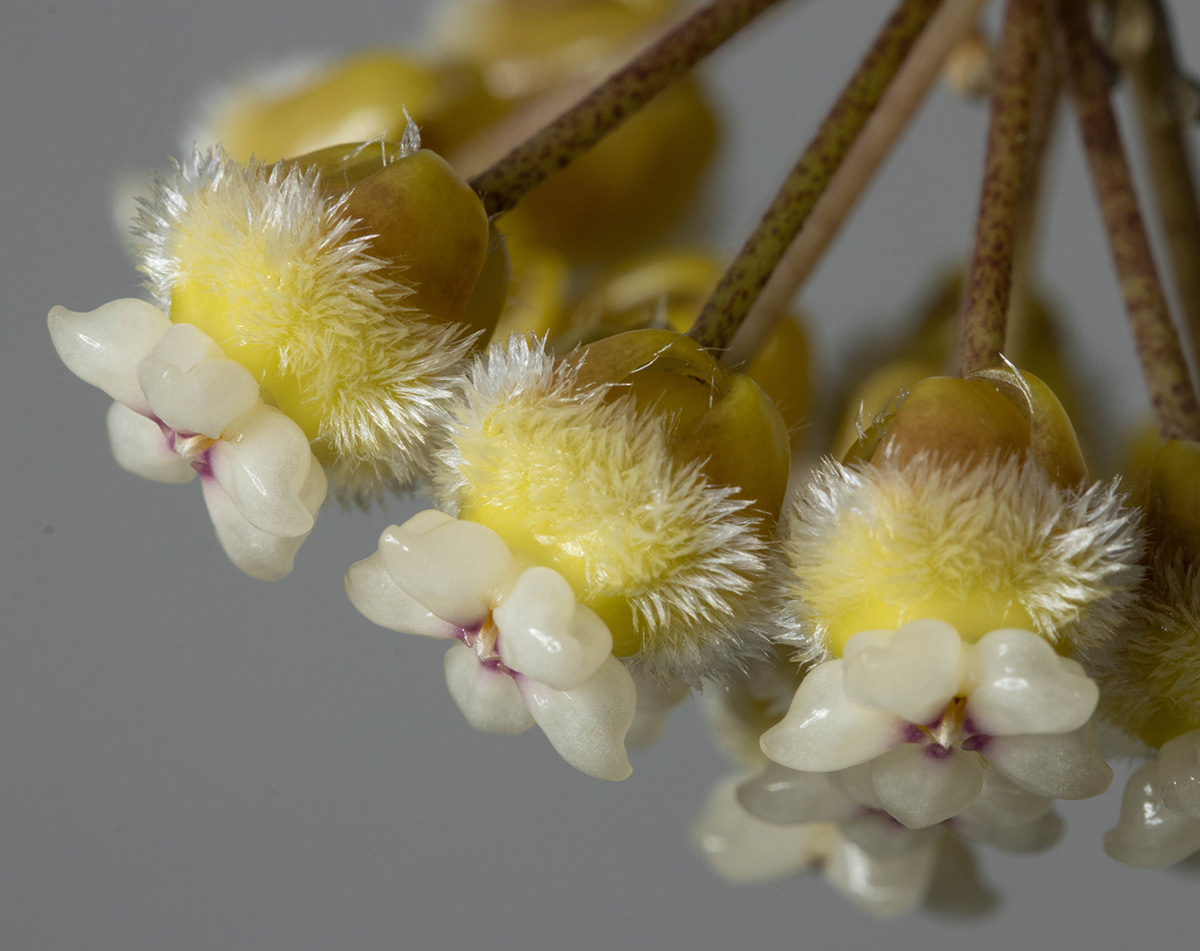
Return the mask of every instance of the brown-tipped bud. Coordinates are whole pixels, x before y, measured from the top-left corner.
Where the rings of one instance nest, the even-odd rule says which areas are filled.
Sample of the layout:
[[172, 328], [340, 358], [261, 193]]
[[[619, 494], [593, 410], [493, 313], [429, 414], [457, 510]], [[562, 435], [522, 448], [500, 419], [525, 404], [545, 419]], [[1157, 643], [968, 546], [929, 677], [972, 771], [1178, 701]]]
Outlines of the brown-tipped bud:
[[583, 385], [612, 384], [611, 397], [632, 396], [642, 411], [671, 417], [670, 450], [681, 466], [698, 463], [712, 484], [733, 487], [736, 495], [773, 519], [779, 515], [786, 489], [790, 454], [786, 426], [768, 396], [747, 375], [727, 372], [706, 351], [689, 338], [671, 331], [641, 330], [606, 338], [579, 349], [570, 358], [578, 369], [578, 379]]

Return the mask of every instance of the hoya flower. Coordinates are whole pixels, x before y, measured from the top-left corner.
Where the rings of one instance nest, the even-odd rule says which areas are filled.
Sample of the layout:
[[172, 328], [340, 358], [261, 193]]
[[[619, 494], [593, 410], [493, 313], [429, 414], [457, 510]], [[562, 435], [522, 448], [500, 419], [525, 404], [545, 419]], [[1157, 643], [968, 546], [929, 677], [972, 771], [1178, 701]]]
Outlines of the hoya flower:
[[[156, 183], [139, 216], [141, 265], [150, 290], [174, 322], [195, 324], [252, 373], [272, 403], [301, 426], [340, 495], [360, 500], [423, 476], [444, 425], [455, 373], [471, 347], [470, 331], [495, 322], [501, 302], [476, 299], [492, 244], [483, 204], [446, 163], [409, 136], [398, 145], [377, 142], [327, 151], [267, 167], [237, 163], [221, 150], [197, 154]], [[498, 283], [487, 280], [489, 298]]]
[[980, 798], [990, 769], [1005, 778], [1011, 807], [1039, 818], [1053, 798], [1081, 799], [1102, 793], [1111, 781], [1111, 771], [1100, 755], [1090, 720], [1098, 699], [1098, 690], [1076, 661], [1059, 656], [1045, 640], [1032, 632], [1016, 629], [995, 629], [971, 644], [946, 622], [927, 619], [911, 622], [893, 630], [861, 631], [850, 638], [841, 657], [818, 665], [804, 678], [784, 719], [761, 737], [763, 751], [771, 760], [795, 770], [826, 773], [869, 764], [869, 775], [854, 777], [870, 786], [858, 801], [873, 801], [909, 828], [924, 828], [961, 814]]
[[212, 339], [192, 325], [174, 324], [154, 306], [137, 299], [114, 301], [90, 313], [76, 313], [57, 306], [47, 318], [52, 340], [65, 365], [80, 378], [102, 389], [115, 400], [108, 414], [108, 429], [114, 457], [123, 468], [159, 482], [184, 483], [200, 475], [204, 496], [222, 547], [236, 566], [253, 577], [274, 581], [290, 572], [296, 551], [308, 535], [326, 492], [326, 478], [301, 429], [279, 410], [262, 402], [258, 383], [242, 365], [230, 359]]
[[1130, 777], [1123, 795], [1118, 825], [1104, 836], [1106, 852], [1120, 861], [1136, 867], [1157, 868], [1173, 865], [1200, 850], [1200, 730], [1194, 730], [1166, 741], [1153, 760], [1144, 764]]
[[612, 637], [600, 617], [576, 600], [568, 582], [552, 569], [520, 559], [491, 529], [428, 509], [399, 526], [385, 530], [376, 553], [348, 569], [345, 588], [354, 605], [373, 622], [400, 632], [458, 640], [445, 656], [445, 675], [449, 691], [471, 726], [487, 732], [518, 735], [537, 723], [566, 762], [591, 775], [619, 781], [631, 773], [623, 742], [634, 716], [636, 693], [631, 676], [612, 654]]
[[676, 678], [694, 686], [704, 678], [722, 680], [770, 649], [756, 585], [768, 574], [767, 541], [786, 483], [789, 451], [785, 426], [759, 388], [745, 377], [724, 372], [709, 355], [684, 336], [664, 331], [642, 331], [601, 340], [558, 361], [520, 337], [492, 347], [473, 366], [434, 480], [443, 508], [492, 529], [512, 548], [552, 568], [567, 580], [578, 599], [602, 618], [613, 636], [613, 650], [664, 683]]

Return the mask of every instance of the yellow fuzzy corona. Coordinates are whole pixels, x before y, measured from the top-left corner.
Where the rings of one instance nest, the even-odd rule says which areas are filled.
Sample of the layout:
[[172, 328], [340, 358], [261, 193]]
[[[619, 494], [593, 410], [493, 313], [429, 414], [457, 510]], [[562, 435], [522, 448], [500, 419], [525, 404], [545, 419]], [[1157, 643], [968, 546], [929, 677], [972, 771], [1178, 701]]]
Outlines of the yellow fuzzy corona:
[[464, 517], [480, 522], [503, 536], [510, 547], [562, 573], [583, 603], [597, 612], [610, 627], [618, 656], [635, 656], [654, 675], [697, 682], [703, 677], [721, 677], [767, 647], [766, 637], [750, 623], [757, 606], [749, 594], [766, 569], [759, 519], [747, 516], [747, 503], [733, 498], [733, 489], [710, 483], [698, 462], [681, 465], [670, 448], [671, 417], [639, 410], [636, 401], [602, 385], [579, 385], [575, 368], [552, 358], [515, 336], [504, 349], [494, 346], [476, 364], [437, 478], [443, 501]]
[[328, 195], [314, 171], [283, 165], [268, 168], [238, 165], [220, 152], [196, 155], [169, 180], [159, 181], [138, 222], [145, 239], [141, 265], [152, 291], [169, 309], [171, 320], [196, 324], [252, 372], [270, 398], [303, 428], [338, 489], [346, 496], [364, 498], [398, 482], [408, 482], [426, 468], [452, 392], [453, 373], [469, 351], [466, 334], [455, 326], [434, 322], [410, 305], [411, 289], [395, 280], [395, 270], [372, 254], [369, 239], [355, 233], [357, 220], [345, 212], [345, 198]]

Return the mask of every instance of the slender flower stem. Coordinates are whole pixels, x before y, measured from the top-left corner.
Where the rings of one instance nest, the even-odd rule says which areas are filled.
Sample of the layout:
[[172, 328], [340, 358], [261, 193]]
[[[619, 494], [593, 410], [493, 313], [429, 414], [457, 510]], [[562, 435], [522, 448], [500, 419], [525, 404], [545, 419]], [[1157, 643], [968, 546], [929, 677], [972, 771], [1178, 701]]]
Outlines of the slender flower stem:
[[1005, 334], [1005, 352], [1010, 355], [1022, 353], [1029, 321], [1032, 296], [1030, 286], [1040, 221], [1042, 184], [1046, 156], [1057, 113], [1061, 90], [1061, 77], [1048, 38], [1045, 34], [1040, 48], [1035, 86], [1031, 109], [1025, 165], [1015, 227], [1012, 274]]
[[1121, 58], [1134, 90], [1141, 132], [1185, 328], [1185, 347], [1192, 357], [1193, 372], [1200, 370], [1200, 207], [1179, 100], [1182, 81], [1171, 39], [1169, 22], [1160, 0], [1139, 0], [1140, 13], [1150, 19], [1150, 42], [1136, 54]]
[[1200, 411], [1179, 336], [1171, 319], [1139, 210], [1128, 164], [1109, 98], [1104, 66], [1090, 31], [1085, 4], [1079, 0], [1054, 0], [1056, 10], [1055, 39], [1079, 122], [1096, 195], [1109, 238], [1110, 248], [1154, 411], [1163, 438], [1200, 439]]
[[939, 0], [902, 0], [819, 128], [816, 135], [755, 230], [702, 309], [688, 336], [715, 351], [723, 351], [729, 344], [773, 270], [804, 223], [900, 67], [916, 39], [939, 5]]
[[973, 253], [964, 285], [958, 359], [959, 372], [965, 374], [999, 364], [1004, 344], [1013, 266], [1014, 236], [1019, 215], [1031, 117], [1038, 72], [1038, 57], [1046, 22], [1045, 0], [1009, 0], [1000, 44], [991, 99], [991, 110], [981, 197]]
[[761, 349], [805, 280], [816, 266], [880, 166], [906, 128], [958, 43], [969, 33], [985, 0], [946, 0], [922, 32], [862, 130], [759, 294], [723, 358], [734, 369], [749, 362]]
[[511, 209], [527, 193], [556, 170], [561, 169], [590, 148], [660, 92], [778, 0], [713, 0], [615, 73], [575, 105], [469, 182], [482, 199], [490, 216]]

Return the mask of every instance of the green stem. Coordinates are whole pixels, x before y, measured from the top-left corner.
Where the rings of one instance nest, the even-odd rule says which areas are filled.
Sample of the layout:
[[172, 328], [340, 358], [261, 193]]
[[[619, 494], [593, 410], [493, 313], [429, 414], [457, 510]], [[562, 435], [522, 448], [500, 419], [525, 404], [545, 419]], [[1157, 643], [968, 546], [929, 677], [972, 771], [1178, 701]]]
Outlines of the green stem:
[[1090, 32], [1085, 3], [1080, 0], [1055, 0], [1056, 12], [1055, 39], [1079, 122], [1095, 192], [1110, 242], [1110, 248], [1150, 398], [1163, 439], [1200, 439], [1200, 410], [1178, 334], [1172, 322], [1138, 206], [1134, 186], [1109, 97], [1104, 64]]
[[713, 0], [598, 86], [583, 99], [469, 182], [482, 199], [489, 215], [494, 216], [514, 207], [520, 199], [548, 176], [569, 164], [649, 101], [654, 96], [779, 0]]
[[816, 135], [755, 230], [702, 309], [688, 336], [715, 351], [725, 350], [767, 280], [810, 213], [881, 98], [922, 29], [938, 7], [940, 0], [902, 0], [820, 127]]
[[1020, 213], [1023, 183], [1026, 174], [1030, 124], [1038, 74], [1038, 58], [1046, 23], [1045, 0], [1009, 0], [993, 84], [986, 156], [973, 254], [964, 285], [958, 358], [959, 371], [963, 375], [999, 364], [1004, 344], [1013, 268], [1014, 237]]

